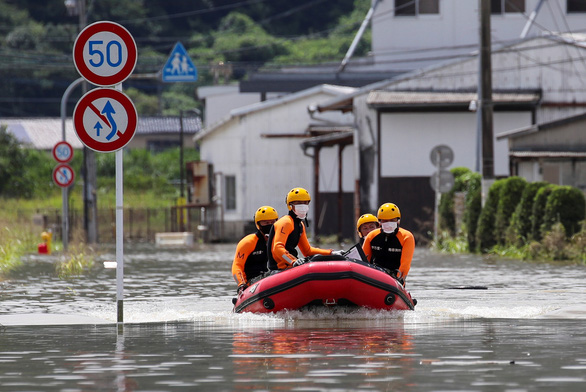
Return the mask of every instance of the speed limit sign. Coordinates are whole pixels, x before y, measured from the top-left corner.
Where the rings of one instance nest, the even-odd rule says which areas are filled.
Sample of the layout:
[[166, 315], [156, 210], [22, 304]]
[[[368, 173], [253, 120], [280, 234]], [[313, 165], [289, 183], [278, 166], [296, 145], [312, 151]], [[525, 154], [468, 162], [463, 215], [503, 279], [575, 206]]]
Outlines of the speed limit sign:
[[122, 26], [112, 21], [99, 21], [88, 26], [80, 32], [75, 41], [73, 49], [74, 64], [80, 75], [90, 82], [98, 86], [111, 86], [121, 83], [129, 77], [135, 68], [137, 60], [137, 48], [133, 36]]
[[73, 150], [72, 145], [65, 141], [60, 141], [53, 147], [52, 152], [53, 157], [57, 162], [62, 163], [67, 163], [71, 161], [73, 157]]

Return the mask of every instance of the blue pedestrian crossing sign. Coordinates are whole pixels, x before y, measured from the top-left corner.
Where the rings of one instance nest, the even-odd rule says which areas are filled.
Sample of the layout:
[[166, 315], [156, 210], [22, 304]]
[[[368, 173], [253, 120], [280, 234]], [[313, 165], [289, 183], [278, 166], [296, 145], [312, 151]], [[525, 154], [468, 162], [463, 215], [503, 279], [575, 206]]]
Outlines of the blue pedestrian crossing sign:
[[162, 81], [167, 82], [193, 82], [197, 81], [197, 70], [183, 45], [179, 42], [177, 42], [168, 59], [162, 71]]

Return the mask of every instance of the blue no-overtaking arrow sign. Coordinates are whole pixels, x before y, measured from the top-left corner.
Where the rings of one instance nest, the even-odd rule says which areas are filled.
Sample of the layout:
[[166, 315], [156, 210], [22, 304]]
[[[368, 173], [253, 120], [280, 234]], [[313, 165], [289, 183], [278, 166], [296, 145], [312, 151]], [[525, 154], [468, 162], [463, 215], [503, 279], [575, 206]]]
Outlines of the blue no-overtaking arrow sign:
[[187, 52], [183, 45], [179, 42], [177, 42], [168, 59], [162, 71], [162, 80], [165, 82], [193, 82], [197, 81], [197, 69], [187, 53]]

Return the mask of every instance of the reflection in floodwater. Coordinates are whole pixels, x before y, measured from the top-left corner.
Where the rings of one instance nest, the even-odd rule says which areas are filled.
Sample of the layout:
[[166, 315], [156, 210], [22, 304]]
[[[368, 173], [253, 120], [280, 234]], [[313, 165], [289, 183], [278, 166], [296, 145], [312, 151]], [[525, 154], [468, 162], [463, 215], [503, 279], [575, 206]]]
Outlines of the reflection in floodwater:
[[282, 326], [275, 326], [272, 319], [261, 318], [239, 326], [227, 327], [204, 322], [124, 324], [123, 329], [115, 325], [83, 326], [7, 326], [0, 334], [0, 383], [2, 391], [21, 391], [42, 390], [46, 392], [73, 390], [96, 391], [171, 391], [194, 390], [219, 391], [248, 390], [372, 391], [471, 390], [510, 390], [521, 391], [544, 390], [583, 391], [586, 384], [586, 359], [583, 354], [586, 336], [580, 320], [505, 320], [485, 319], [444, 321], [425, 324], [410, 324], [398, 317], [371, 321], [343, 319], [317, 320], [281, 319]]
[[379, 380], [384, 378], [392, 389], [401, 388], [401, 380], [407, 376], [406, 369], [410, 369], [418, 360], [413, 357], [413, 336], [403, 330], [402, 323], [385, 328], [363, 329], [350, 329], [328, 328], [319, 329], [307, 328], [286, 328], [234, 332], [232, 361], [234, 366], [235, 384], [241, 389], [251, 389], [263, 381], [278, 385], [278, 390], [292, 390], [295, 386], [294, 380], [312, 380], [321, 384], [343, 385], [349, 390], [360, 385], [365, 388], [364, 378]]

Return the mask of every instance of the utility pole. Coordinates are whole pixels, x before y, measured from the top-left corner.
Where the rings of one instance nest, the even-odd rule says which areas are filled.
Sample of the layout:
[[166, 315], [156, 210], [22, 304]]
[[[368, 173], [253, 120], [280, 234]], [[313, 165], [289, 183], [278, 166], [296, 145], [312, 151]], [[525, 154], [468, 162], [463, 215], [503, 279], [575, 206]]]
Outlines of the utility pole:
[[482, 152], [482, 196], [483, 204], [490, 186], [494, 181], [494, 157], [493, 124], [492, 80], [491, 49], [490, 22], [491, 14], [491, 0], [479, 0], [480, 36], [479, 69], [478, 98], [479, 102], [477, 116], [479, 116], [479, 124], [481, 128]]

